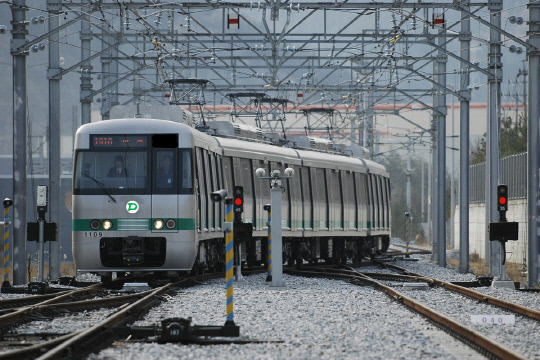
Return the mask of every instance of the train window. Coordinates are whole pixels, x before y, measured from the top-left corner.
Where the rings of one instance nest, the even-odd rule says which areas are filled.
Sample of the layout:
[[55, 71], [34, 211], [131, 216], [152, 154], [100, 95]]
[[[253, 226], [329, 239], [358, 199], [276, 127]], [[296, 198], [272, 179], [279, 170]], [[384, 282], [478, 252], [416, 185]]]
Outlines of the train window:
[[226, 187], [231, 194], [234, 183], [233, 172], [233, 167], [232, 158], [230, 157], [223, 157], [222, 160], [223, 172], [223, 176], [225, 184], [224, 183], [225, 189]]
[[153, 187], [154, 193], [163, 194], [173, 194], [178, 192], [177, 172], [178, 170], [176, 164], [177, 164], [176, 149], [172, 150], [159, 150], [154, 152], [154, 176]]
[[152, 135], [152, 147], [155, 148], [178, 148], [178, 134], [156, 134]]
[[148, 194], [150, 190], [149, 185], [150, 181], [148, 167], [148, 154], [146, 150], [142, 151], [136, 150], [108, 151], [98, 150], [91, 150], [87, 151], [77, 151], [75, 162], [74, 187], [74, 194], [78, 195], [119, 194]]
[[180, 176], [180, 194], [193, 194], [192, 158], [192, 153], [191, 149], [180, 149], [179, 153], [178, 172]]

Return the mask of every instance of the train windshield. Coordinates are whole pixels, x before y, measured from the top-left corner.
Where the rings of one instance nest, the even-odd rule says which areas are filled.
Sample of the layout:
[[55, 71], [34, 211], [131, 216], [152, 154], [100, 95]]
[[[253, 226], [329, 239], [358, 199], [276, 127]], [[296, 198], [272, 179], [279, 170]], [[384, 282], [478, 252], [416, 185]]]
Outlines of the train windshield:
[[110, 151], [91, 151], [79, 151], [76, 156], [76, 165], [74, 176], [74, 194], [142, 194], [149, 193], [150, 183], [148, 168], [149, 164], [147, 151], [128, 150]]
[[192, 154], [190, 149], [154, 148], [150, 149], [120, 149], [107, 151], [101, 150], [80, 150], [76, 152], [73, 188], [74, 195], [107, 195], [111, 196], [125, 194], [193, 194], [192, 164], [191, 160]]

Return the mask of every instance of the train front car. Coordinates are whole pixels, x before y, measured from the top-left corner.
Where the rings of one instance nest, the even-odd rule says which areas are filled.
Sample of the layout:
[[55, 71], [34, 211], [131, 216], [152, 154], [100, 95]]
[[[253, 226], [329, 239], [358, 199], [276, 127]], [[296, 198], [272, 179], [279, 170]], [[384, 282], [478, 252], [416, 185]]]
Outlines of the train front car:
[[168, 121], [143, 119], [119, 119], [84, 125], [77, 131], [74, 151], [72, 245], [74, 257], [78, 271], [92, 272], [109, 279], [113, 272], [144, 272], [153, 271], [177, 272], [191, 270], [196, 254], [195, 221], [195, 201], [193, 193], [192, 160], [193, 133], [191, 129], [185, 125]]

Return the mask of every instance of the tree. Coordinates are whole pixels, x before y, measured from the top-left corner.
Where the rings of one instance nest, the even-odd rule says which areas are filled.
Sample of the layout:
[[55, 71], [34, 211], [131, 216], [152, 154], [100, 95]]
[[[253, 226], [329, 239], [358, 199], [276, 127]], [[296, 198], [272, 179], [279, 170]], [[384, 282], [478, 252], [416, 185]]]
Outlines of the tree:
[[[501, 157], [506, 157], [518, 153], [527, 151], [527, 114], [521, 113], [518, 117], [517, 121], [513, 122], [511, 117], [502, 120], [500, 133], [501, 143]], [[470, 164], [473, 165], [486, 162], [486, 134], [484, 133], [482, 137], [475, 142], [471, 147], [470, 154]]]

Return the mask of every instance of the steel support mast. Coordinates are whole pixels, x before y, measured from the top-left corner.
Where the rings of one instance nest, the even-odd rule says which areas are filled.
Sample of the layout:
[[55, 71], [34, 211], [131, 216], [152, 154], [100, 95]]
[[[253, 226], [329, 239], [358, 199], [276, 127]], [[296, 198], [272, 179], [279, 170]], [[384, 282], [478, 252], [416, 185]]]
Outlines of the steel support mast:
[[91, 17], [90, 19], [91, 6], [86, 6], [81, 10], [86, 13], [81, 20], [81, 30], [80, 34], [81, 42], [81, 60], [83, 63], [80, 68], [81, 78], [80, 91], [81, 113], [81, 124], [86, 124], [91, 122], [92, 88], [92, 68], [90, 60], [86, 60], [92, 55], [91, 50], [91, 42], [93, 35], [91, 29]]
[[437, 59], [437, 72], [439, 87], [439, 91], [437, 107], [438, 116], [437, 133], [437, 139], [438, 143], [437, 150], [437, 175], [438, 181], [437, 194], [438, 200], [437, 204], [438, 208], [437, 219], [437, 239], [439, 243], [437, 261], [439, 266], [446, 267], [446, 221], [445, 217], [446, 209], [446, 118], [447, 109], [446, 104], [446, 71], [446, 64], [447, 60], [446, 49], [446, 40], [443, 36], [446, 31], [445, 29], [446, 25], [443, 23], [439, 30], [439, 34], [437, 41], [439, 47], [439, 51]]
[[[470, 80], [468, 62], [470, 62], [470, 43], [471, 39], [470, 24], [470, 17], [467, 13], [461, 12], [461, 30], [459, 35], [460, 43], [460, 55], [463, 60], [460, 65], [460, 87], [459, 89], [461, 97], [460, 104], [460, 154], [459, 207], [460, 211], [459, 238], [459, 255], [460, 259], [459, 266], [459, 272], [464, 273], [469, 272], [469, 142], [470, 122], [469, 124], [471, 90], [469, 88], [469, 82]], [[469, 0], [465, 0], [462, 6], [468, 6]]]
[[528, 89], [529, 93], [528, 120], [528, 173], [527, 184], [528, 216], [528, 287], [531, 288], [537, 285], [539, 281], [539, 274], [540, 255], [539, 251], [540, 243], [540, 157], [538, 152], [540, 143], [540, 104], [538, 100], [540, 93], [540, 3], [531, 1], [528, 5], [529, 13], [529, 28], [528, 33], [529, 39], [529, 43], [533, 48], [528, 50], [529, 82]]
[[485, 253], [489, 254], [490, 274], [500, 280], [507, 280], [508, 278], [505, 272], [505, 268], [502, 262], [502, 250], [501, 243], [497, 241], [489, 242], [488, 223], [498, 221], [497, 203], [495, 199], [499, 176], [500, 146], [500, 113], [501, 93], [500, 89], [502, 76], [501, 49], [501, 37], [500, 32], [495, 29], [501, 27], [501, 20], [502, 0], [490, 1], [489, 7], [490, 13], [490, 22], [493, 26], [490, 30], [490, 40], [488, 57], [490, 74], [488, 77], [488, 113], [487, 136], [486, 161], [486, 192], [485, 196], [486, 206], [486, 241], [489, 251]]
[[26, 283], [26, 226], [27, 218], [26, 214], [27, 184], [27, 142], [27, 60], [28, 50], [25, 46], [27, 33], [26, 20], [27, 9], [25, 0], [13, 0], [11, 7], [13, 28], [12, 32], [11, 53], [13, 57], [13, 197], [14, 201], [13, 228], [13, 285], [21, 285]]
[[[48, 23], [50, 36], [49, 37], [49, 66], [48, 70], [49, 88], [49, 114], [48, 137], [49, 163], [49, 221], [57, 223], [58, 229], [61, 229], [60, 219], [61, 187], [61, 163], [60, 158], [61, 148], [61, 142], [58, 138], [61, 136], [60, 125], [60, 77], [54, 76], [60, 72], [60, 55], [59, 32], [55, 30], [59, 27], [61, 5], [55, 0], [47, 0], [47, 9], [49, 14]], [[49, 242], [49, 279], [56, 279], [60, 276], [61, 248], [61, 236], [62, 232], [58, 231], [58, 240]]]

